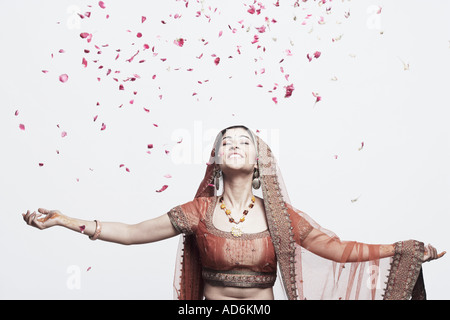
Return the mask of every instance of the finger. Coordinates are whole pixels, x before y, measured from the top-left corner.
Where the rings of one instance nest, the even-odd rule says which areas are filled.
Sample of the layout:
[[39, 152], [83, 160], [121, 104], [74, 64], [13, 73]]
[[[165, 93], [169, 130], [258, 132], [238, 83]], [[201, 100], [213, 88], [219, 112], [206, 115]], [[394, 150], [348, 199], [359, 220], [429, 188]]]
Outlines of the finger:
[[28, 213], [23, 213], [22, 215], [25, 222], [27, 221], [29, 214], [30, 213], [28, 209], [27, 212]]
[[52, 210], [45, 209], [43, 208], [39, 208], [38, 211], [39, 212], [43, 214], [49, 214]]
[[33, 221], [35, 216], [35, 212], [34, 212], [28, 216], [27, 221], [28, 224], [31, 225]]
[[446, 251], [441, 252], [439, 255], [438, 253], [438, 258], [440, 258], [446, 254]]

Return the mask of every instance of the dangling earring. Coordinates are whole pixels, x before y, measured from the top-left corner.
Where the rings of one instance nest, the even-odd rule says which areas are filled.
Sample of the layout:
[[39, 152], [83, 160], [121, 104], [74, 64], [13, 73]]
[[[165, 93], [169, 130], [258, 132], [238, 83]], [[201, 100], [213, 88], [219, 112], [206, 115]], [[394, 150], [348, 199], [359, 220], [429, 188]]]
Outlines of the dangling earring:
[[220, 179], [221, 173], [220, 169], [217, 169], [214, 176], [214, 183], [217, 190], [219, 190], [220, 186]]
[[254, 170], [252, 183], [252, 187], [255, 189], [259, 189], [261, 185], [261, 182], [259, 178], [259, 176], [260, 178], [259, 171], [256, 167]]

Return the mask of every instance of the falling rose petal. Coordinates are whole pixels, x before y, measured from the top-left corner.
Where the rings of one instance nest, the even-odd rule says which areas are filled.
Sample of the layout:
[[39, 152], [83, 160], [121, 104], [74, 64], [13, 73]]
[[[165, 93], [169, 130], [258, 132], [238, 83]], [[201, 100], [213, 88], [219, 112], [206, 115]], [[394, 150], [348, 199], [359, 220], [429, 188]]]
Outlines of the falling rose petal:
[[285, 98], [291, 97], [294, 90], [294, 87], [292, 83], [290, 86], [289, 84], [286, 88]]
[[15, 116], [18, 116], [19, 114], [19, 110], [16, 110], [15, 112]]
[[63, 138], [67, 136], [67, 132], [63, 131], [61, 134], [62, 139]]
[[153, 148], [153, 144], [148, 144], [147, 148], [148, 146], [148, 149], [152, 149]]
[[82, 226], [79, 226], [80, 231], [83, 235], [86, 227], [85, 226], [85, 225], [80, 225]]
[[95, 122], [97, 120], [98, 116], [97, 114], [95, 117], [94, 115], [93, 121]]
[[161, 189], [159, 190], [157, 190], [155, 191], [159, 193], [162, 192], [168, 188], [168, 185], [163, 185]]
[[24, 131], [25, 129], [25, 125], [23, 124], [19, 124], [19, 128]]
[[91, 270], [91, 267], [88, 267], [86, 271], [87, 272]]
[[277, 97], [273, 97], [272, 100], [276, 105], [278, 102]]
[[89, 35], [89, 33], [85, 32], [81, 33], [80, 32], [80, 37], [84, 39], [88, 37]]
[[216, 66], [220, 63], [220, 58], [218, 57], [216, 58], [215, 58], [214, 62]]
[[48, 70], [41, 70], [43, 74], [44, 73], [45, 74], [49, 72]]
[[142, 36], [142, 33], [140, 32], [138, 32], [136, 36], [139, 38], [143, 37]]
[[256, 28], [259, 33], [264, 33], [266, 31], [266, 27], [264, 25], [258, 28], [257, 26]]
[[40, 167], [44, 166], [44, 163], [40, 163], [38, 164]]
[[61, 74], [59, 78], [60, 82], [64, 83], [68, 81], [68, 75], [66, 74]]
[[100, 7], [100, 8], [105, 9], [106, 7], [104, 2], [103, 1], [99, 1], [99, 3], [98, 3]]
[[183, 47], [185, 40], [186, 39], [181, 38], [177, 38], [179, 39], [174, 40], [174, 44], [180, 47]]
[[101, 129], [102, 131], [106, 129], [106, 126], [103, 122], [102, 125]]
[[316, 58], [316, 59], [320, 57], [321, 53], [322, 52], [316, 51], [314, 54], [314, 58]]
[[358, 149], [358, 151], [361, 151], [362, 150], [364, 146], [364, 142], [361, 142], [361, 145]]
[[147, 109], [145, 107], [143, 108], [145, 112], [149, 113], [150, 111], [151, 110]]
[[169, 174], [164, 175], [165, 178], [171, 178], [173, 177]]
[[87, 65], [87, 60], [83, 57], [82, 62], [82, 64], [86, 69]]
[[145, 22], [147, 18], [144, 16], [142, 16], [141, 19], [141, 23], [144, 23]]

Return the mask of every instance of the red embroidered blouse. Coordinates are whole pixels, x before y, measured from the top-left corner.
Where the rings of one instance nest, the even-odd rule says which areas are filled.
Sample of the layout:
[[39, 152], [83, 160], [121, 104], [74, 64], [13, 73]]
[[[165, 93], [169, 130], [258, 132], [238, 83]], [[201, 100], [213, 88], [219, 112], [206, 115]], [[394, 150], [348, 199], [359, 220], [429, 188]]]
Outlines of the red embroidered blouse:
[[[274, 247], [268, 230], [257, 233], [245, 233], [240, 237], [234, 237], [231, 233], [217, 229], [212, 222], [212, 217], [219, 197], [199, 197], [187, 203], [175, 207], [168, 212], [169, 218], [176, 229], [182, 233], [189, 235], [195, 235], [203, 269], [202, 275], [204, 280], [214, 285], [242, 287], [272, 287], [276, 279], [277, 261]], [[297, 214], [288, 206], [288, 211], [291, 217], [291, 224], [293, 228], [296, 242], [300, 243], [309, 233], [313, 228], [304, 218]]]

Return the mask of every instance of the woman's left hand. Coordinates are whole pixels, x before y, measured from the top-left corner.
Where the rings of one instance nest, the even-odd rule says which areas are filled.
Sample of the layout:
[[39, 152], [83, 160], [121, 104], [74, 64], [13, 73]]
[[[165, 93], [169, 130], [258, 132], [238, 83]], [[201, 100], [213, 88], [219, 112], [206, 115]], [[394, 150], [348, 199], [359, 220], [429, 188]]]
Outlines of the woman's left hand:
[[443, 256], [446, 254], [446, 251], [444, 251], [438, 254], [436, 248], [435, 248], [429, 244], [426, 247], [425, 245], [425, 250], [423, 260], [423, 262], [425, 262], [441, 258]]

